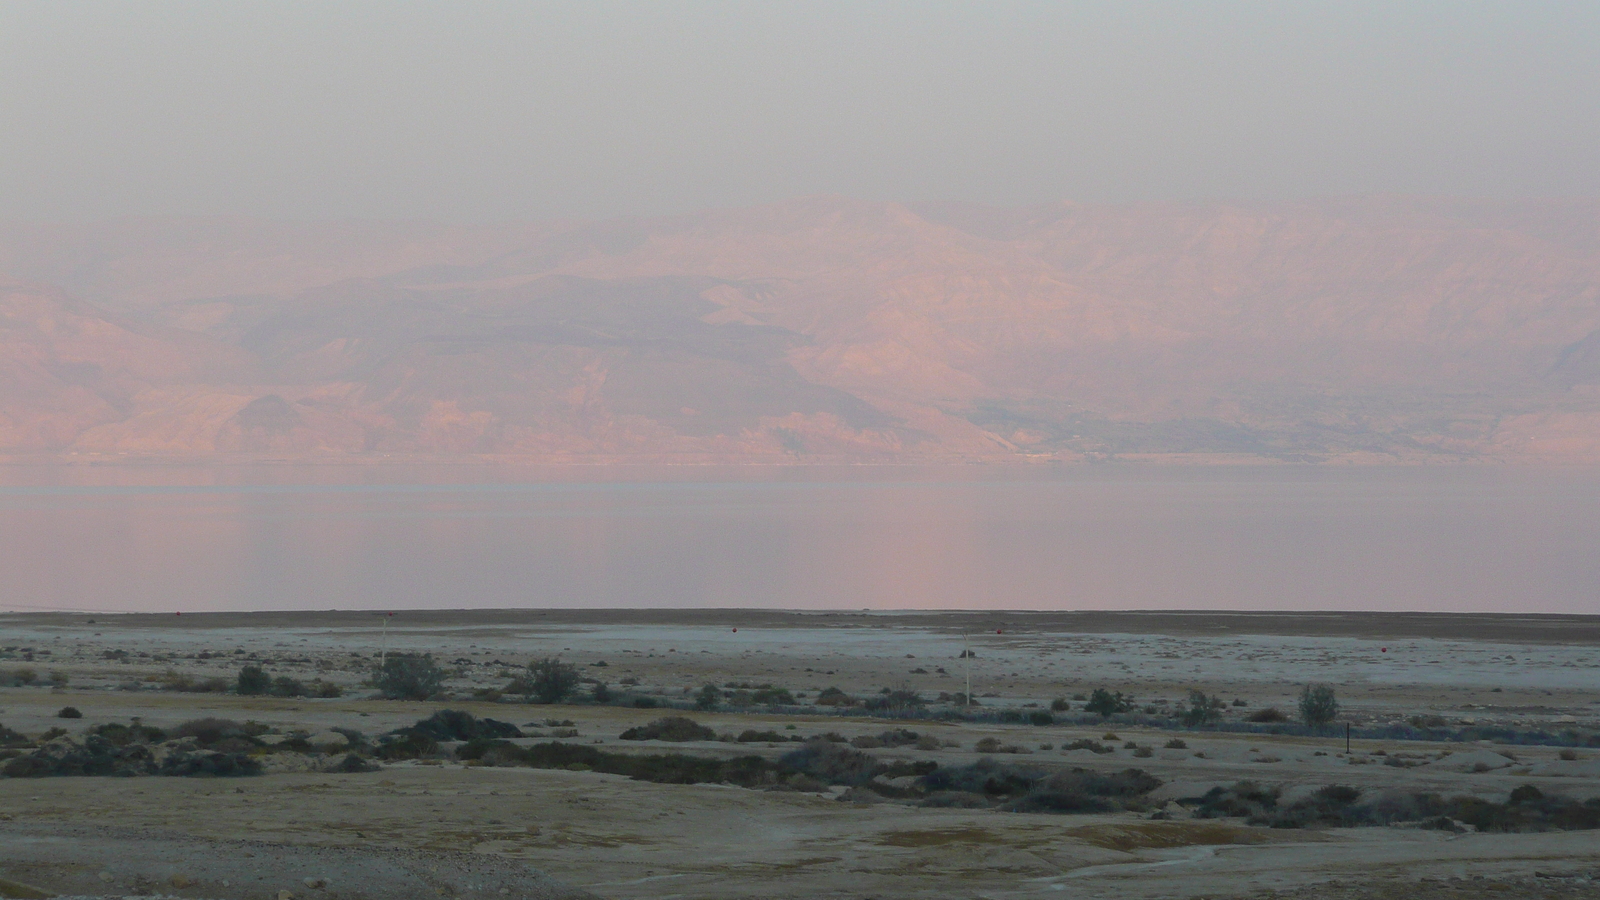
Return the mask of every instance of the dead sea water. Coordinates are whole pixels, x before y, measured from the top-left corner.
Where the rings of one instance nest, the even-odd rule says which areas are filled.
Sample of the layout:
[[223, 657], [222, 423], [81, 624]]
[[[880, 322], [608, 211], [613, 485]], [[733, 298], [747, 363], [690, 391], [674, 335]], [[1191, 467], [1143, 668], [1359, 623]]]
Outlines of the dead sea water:
[[1600, 612], [1600, 472], [1505, 469], [1166, 468], [1118, 466], [1041, 470], [887, 468], [633, 469], [262, 467], [11, 467], [0, 468], [0, 609], [116, 611], [458, 607], [1117, 608]]

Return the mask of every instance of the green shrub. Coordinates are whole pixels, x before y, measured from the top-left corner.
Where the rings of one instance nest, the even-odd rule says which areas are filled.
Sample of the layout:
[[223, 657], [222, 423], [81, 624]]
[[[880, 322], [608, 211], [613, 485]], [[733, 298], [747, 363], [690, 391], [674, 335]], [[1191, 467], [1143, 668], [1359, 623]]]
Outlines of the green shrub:
[[1091, 694], [1084, 708], [1088, 712], [1099, 715], [1105, 718], [1130, 710], [1134, 704], [1120, 692], [1113, 693], [1103, 688], [1097, 688]]
[[381, 695], [387, 699], [424, 700], [438, 693], [445, 682], [445, 673], [428, 654], [390, 654], [384, 658], [382, 664], [375, 674], [374, 681]]
[[1299, 701], [1299, 710], [1303, 721], [1310, 727], [1319, 728], [1331, 722], [1338, 716], [1339, 706], [1332, 686], [1325, 684], [1308, 684], [1302, 690]]
[[556, 657], [547, 657], [530, 662], [526, 679], [528, 688], [527, 693], [542, 703], [549, 704], [559, 703], [573, 693], [581, 682], [581, 677], [576, 666], [565, 663]]
[[697, 692], [695, 702], [696, 708], [705, 711], [713, 710], [719, 705], [722, 699], [722, 692], [715, 684], [707, 683]]
[[1182, 720], [1186, 726], [1195, 727], [1206, 724], [1220, 718], [1225, 705], [1220, 698], [1209, 696], [1202, 691], [1195, 689], [1189, 692], [1188, 699], [1188, 709], [1183, 713]]
[[236, 686], [237, 693], [244, 695], [264, 695], [271, 689], [271, 678], [260, 666], [250, 665], [242, 668], [238, 674]]
[[1288, 721], [1288, 717], [1274, 707], [1269, 707], [1250, 714], [1246, 720], [1253, 723], [1275, 723]]
[[65, 719], [78, 719], [83, 717], [82, 712], [75, 707], [71, 706], [67, 706], [59, 709], [55, 717]]
[[1063, 712], [1070, 711], [1071, 705], [1068, 700], [1063, 697], [1059, 697], [1052, 700], [1050, 704], [1050, 710], [1053, 712]]

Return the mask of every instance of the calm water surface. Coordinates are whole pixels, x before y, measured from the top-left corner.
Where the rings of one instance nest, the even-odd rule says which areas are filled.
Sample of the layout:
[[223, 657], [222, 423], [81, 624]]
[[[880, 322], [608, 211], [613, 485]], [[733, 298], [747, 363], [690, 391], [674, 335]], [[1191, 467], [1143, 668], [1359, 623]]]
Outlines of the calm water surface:
[[103, 611], [548, 606], [612, 606], [1372, 609], [1600, 612], [1600, 473], [1494, 469], [1175, 469], [1110, 467], [1027, 472], [935, 469], [644, 470], [260, 468], [0, 468], [0, 609], [58, 608]]

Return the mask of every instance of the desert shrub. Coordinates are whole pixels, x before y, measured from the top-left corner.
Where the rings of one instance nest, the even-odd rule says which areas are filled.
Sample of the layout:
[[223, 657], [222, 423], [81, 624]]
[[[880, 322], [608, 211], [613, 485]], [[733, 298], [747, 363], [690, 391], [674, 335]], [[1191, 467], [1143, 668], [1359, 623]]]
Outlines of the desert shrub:
[[1188, 747], [1185, 741], [1179, 738], [1171, 738], [1164, 744], [1164, 748], [1169, 749], [1187, 749]]
[[1069, 701], [1063, 697], [1059, 697], [1052, 700], [1050, 704], [1050, 708], [1052, 712], [1063, 712], [1070, 711], [1071, 705]]
[[798, 735], [791, 736], [771, 730], [761, 731], [753, 729], [745, 729], [734, 740], [739, 743], [778, 742], [788, 742], [792, 740], [802, 740]]
[[0, 686], [28, 686], [34, 684], [37, 680], [37, 674], [33, 669], [24, 667], [0, 672]]
[[159, 743], [166, 740], [166, 733], [161, 729], [144, 725], [136, 718], [131, 724], [109, 723], [92, 727], [88, 734], [102, 739], [118, 747]]
[[244, 667], [239, 671], [236, 682], [236, 692], [242, 695], [264, 695], [271, 689], [271, 677], [259, 666], [251, 665]]
[[577, 690], [582, 678], [576, 666], [563, 662], [557, 657], [546, 657], [529, 662], [526, 679], [528, 688], [526, 692], [539, 702], [549, 704], [559, 703]]
[[1278, 723], [1287, 721], [1289, 718], [1275, 707], [1269, 707], [1252, 713], [1247, 717], [1247, 721], [1254, 723]]
[[1062, 745], [1062, 751], [1066, 752], [1078, 750], [1088, 750], [1097, 754], [1108, 754], [1114, 752], [1114, 748], [1103, 744], [1092, 739], [1079, 739]]
[[0, 748], [8, 748], [26, 746], [31, 743], [27, 737], [23, 734], [0, 724]]
[[401, 731], [420, 733], [438, 741], [468, 741], [476, 739], [494, 739], [523, 737], [523, 732], [513, 724], [488, 718], [478, 718], [467, 712], [459, 710], [441, 710]]
[[612, 698], [611, 690], [605, 681], [596, 681], [591, 691], [591, 699], [596, 703], [602, 704], [609, 703]]
[[65, 719], [78, 719], [83, 717], [82, 712], [75, 707], [71, 706], [67, 706], [59, 709], [55, 717]]
[[1031, 725], [1038, 726], [1048, 726], [1054, 724], [1054, 717], [1050, 712], [1042, 711], [1034, 711], [1028, 715], [1028, 720]]
[[809, 740], [800, 748], [783, 756], [779, 762], [786, 767], [830, 784], [862, 785], [869, 781], [876, 775], [884, 771], [885, 766], [873, 756], [843, 745], [823, 740]]
[[1299, 701], [1299, 710], [1302, 720], [1310, 727], [1319, 728], [1333, 721], [1339, 713], [1339, 707], [1333, 687], [1326, 684], [1308, 684], [1302, 690]]
[[926, 705], [926, 701], [915, 691], [905, 687], [886, 689], [886, 692], [868, 700], [863, 704], [868, 710], [894, 715], [902, 714], [920, 709]]
[[862, 735], [851, 739], [849, 743], [853, 747], [860, 749], [875, 749], [880, 748], [884, 745], [877, 737], [868, 735]]
[[1578, 758], [1577, 752], [1570, 748], [1565, 748], [1558, 752], [1558, 758], [1564, 761], [1576, 761]]
[[928, 751], [935, 751], [941, 749], [941, 741], [936, 737], [932, 735], [924, 735], [919, 737], [914, 746], [919, 750]]
[[796, 704], [796, 699], [789, 690], [782, 688], [765, 687], [755, 691], [752, 695], [751, 699], [754, 704], [773, 706], [791, 706]]
[[321, 699], [330, 699], [342, 697], [343, 691], [338, 684], [317, 679], [307, 686], [306, 696]]
[[272, 680], [270, 691], [272, 696], [291, 698], [305, 696], [307, 692], [305, 684], [288, 676], [280, 676]]
[[544, 743], [517, 750], [513, 756], [517, 764], [541, 768], [578, 769], [623, 775], [637, 780], [669, 784], [728, 783], [747, 787], [770, 786], [778, 783], [783, 770], [776, 764], [757, 756], [749, 756], [721, 759], [680, 754], [642, 755], [607, 752], [588, 745]]
[[232, 720], [210, 717], [183, 722], [174, 728], [170, 735], [174, 738], [192, 738], [203, 749], [218, 749], [230, 752], [247, 752], [260, 743], [245, 731], [244, 725]]
[[853, 706], [855, 702], [851, 697], [838, 687], [829, 687], [819, 692], [814, 702], [819, 706]]
[[714, 730], [682, 716], [669, 716], [652, 721], [646, 725], [630, 728], [621, 733], [620, 740], [658, 740], [678, 742], [714, 740], [716, 736]]
[[1106, 774], [1075, 768], [1070, 772], [1058, 773], [1037, 781], [1022, 795], [1005, 806], [1009, 811], [1026, 812], [1078, 813], [1102, 812], [1144, 805], [1136, 799], [1160, 786], [1162, 781], [1138, 769], [1128, 769], [1118, 773]]
[[1189, 691], [1188, 700], [1188, 707], [1182, 715], [1182, 720], [1185, 725], [1192, 727], [1200, 726], [1219, 719], [1225, 706], [1220, 698], [1208, 695], [1197, 689]]
[[25, 756], [13, 759], [6, 763], [3, 774], [14, 778], [64, 776], [124, 776], [157, 775], [187, 777], [225, 777], [260, 774], [260, 764], [247, 754], [206, 751], [174, 750], [158, 758], [145, 744], [136, 742], [118, 744], [98, 734], [89, 734], [81, 743], [69, 740], [49, 744]]
[[376, 756], [386, 760], [430, 758], [440, 756], [440, 748], [436, 739], [427, 733], [413, 729], [407, 729], [401, 732], [383, 736], [376, 749]]
[[1134, 750], [1132, 755], [1136, 758], [1144, 759], [1153, 757], [1153, 750], [1149, 747], [1137, 747]]
[[707, 683], [697, 692], [695, 704], [697, 709], [704, 710], [713, 710], [719, 705], [722, 699], [722, 692], [715, 684]]
[[439, 692], [445, 682], [445, 673], [433, 660], [430, 654], [388, 654], [374, 676], [374, 682], [382, 696], [387, 699], [423, 700]]
[[326, 769], [329, 773], [348, 774], [364, 773], [380, 770], [380, 766], [356, 753], [347, 753], [340, 762]]
[[1130, 710], [1133, 706], [1132, 701], [1120, 692], [1113, 693], [1103, 688], [1096, 688], [1091, 694], [1084, 707], [1085, 711], [1098, 715], [1105, 718]]
[[647, 709], [655, 708], [660, 704], [656, 698], [648, 696], [636, 696], [633, 701], [634, 708]]
[[1027, 752], [1017, 745], [1004, 743], [993, 737], [985, 737], [975, 743], [974, 748], [979, 753], [1002, 753], [1015, 754]]
[[1248, 781], [1242, 781], [1230, 788], [1216, 787], [1207, 792], [1201, 799], [1193, 814], [1198, 818], [1247, 817], [1254, 822], [1263, 823], [1269, 814], [1276, 810], [1280, 793], [1277, 788], [1265, 788]]
[[46, 743], [69, 734], [68, 730], [58, 727], [53, 727], [40, 734], [37, 742]]

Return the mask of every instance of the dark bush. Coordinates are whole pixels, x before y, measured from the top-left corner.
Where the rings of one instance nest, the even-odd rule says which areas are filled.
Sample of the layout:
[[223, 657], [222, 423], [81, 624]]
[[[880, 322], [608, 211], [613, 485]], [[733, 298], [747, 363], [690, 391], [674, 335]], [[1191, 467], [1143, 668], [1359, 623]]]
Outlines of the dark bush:
[[376, 755], [385, 760], [392, 760], [430, 758], [440, 756], [440, 749], [437, 740], [426, 733], [412, 729], [408, 729], [404, 731], [383, 736], [376, 749]]
[[1067, 698], [1059, 697], [1052, 700], [1050, 704], [1051, 711], [1056, 712], [1063, 712], [1070, 711], [1071, 705]]
[[237, 677], [236, 688], [238, 694], [245, 695], [262, 695], [268, 693], [271, 688], [271, 678], [260, 666], [250, 665], [242, 668]]
[[1028, 715], [1028, 720], [1031, 725], [1038, 726], [1048, 726], [1054, 724], [1054, 718], [1051, 713], [1044, 711], [1034, 711]]
[[1188, 707], [1182, 715], [1182, 720], [1185, 725], [1192, 727], [1198, 727], [1214, 721], [1220, 718], [1225, 707], [1224, 702], [1218, 697], [1210, 696], [1199, 690], [1190, 690], [1188, 697]]
[[78, 719], [83, 717], [82, 712], [75, 707], [67, 706], [62, 708], [57, 712], [56, 717], [64, 719]]
[[478, 718], [467, 712], [459, 710], [442, 710], [404, 730], [424, 734], [438, 741], [469, 741], [482, 738], [487, 739], [523, 737], [523, 732], [515, 725], [490, 718]]
[[788, 689], [765, 687], [755, 691], [752, 696], [752, 702], [756, 704], [774, 706], [791, 706], [796, 704], [796, 700]]
[[581, 682], [581, 677], [576, 666], [562, 662], [558, 657], [547, 657], [530, 662], [526, 679], [527, 693], [540, 702], [548, 704], [559, 703], [573, 693]]
[[1299, 709], [1301, 717], [1305, 724], [1313, 728], [1319, 728], [1331, 722], [1338, 716], [1339, 706], [1332, 686], [1325, 684], [1308, 684], [1302, 690], [1299, 701]]
[[1132, 701], [1120, 692], [1113, 693], [1103, 688], [1097, 688], [1091, 694], [1084, 707], [1085, 711], [1098, 715], [1105, 718], [1130, 710], [1133, 706]]
[[30, 740], [23, 734], [0, 724], [0, 748], [7, 748], [27, 746], [31, 744]]
[[734, 739], [739, 743], [782, 742], [788, 742], [792, 740], [802, 740], [798, 735], [792, 736], [770, 730], [760, 731], [753, 729], [745, 729]]
[[1078, 739], [1062, 746], [1062, 751], [1089, 750], [1097, 754], [1108, 754], [1114, 752], [1114, 748], [1103, 744], [1092, 739]]
[[722, 701], [722, 692], [716, 685], [707, 683], [696, 693], [696, 708], [702, 710], [714, 710]]
[[339, 763], [327, 769], [329, 773], [352, 774], [370, 772], [379, 770], [381, 766], [368, 760], [356, 753], [347, 753]]
[[272, 696], [291, 698], [304, 696], [308, 693], [304, 683], [287, 676], [280, 676], [272, 680], [270, 691]]
[[884, 770], [884, 765], [869, 754], [831, 741], [814, 739], [806, 742], [802, 747], [783, 756], [780, 761], [786, 767], [831, 784], [861, 785]]
[[819, 706], [850, 706], [855, 705], [856, 701], [838, 687], [830, 687], [819, 692], [814, 703]]
[[646, 725], [633, 727], [621, 733], [620, 738], [624, 740], [636, 741], [643, 740], [657, 740], [678, 742], [714, 740], [716, 736], [715, 731], [683, 716], [669, 716], [651, 722]]
[[230, 740], [243, 743], [245, 747], [259, 746], [259, 741], [247, 733], [241, 724], [231, 720], [213, 717], [193, 720], [182, 723], [173, 729], [172, 738], [193, 738], [200, 747], [209, 749]]
[[1289, 719], [1280, 711], [1273, 707], [1269, 707], [1250, 714], [1246, 720], [1253, 723], [1274, 723], [1285, 722]]
[[435, 663], [430, 655], [406, 654], [391, 654], [386, 656], [374, 676], [374, 681], [381, 695], [387, 699], [423, 700], [439, 692], [445, 682], [445, 673]]
[[166, 733], [161, 729], [144, 725], [135, 719], [129, 726], [118, 723], [110, 723], [92, 727], [89, 733], [116, 746], [141, 745], [161, 742], [166, 740]]

